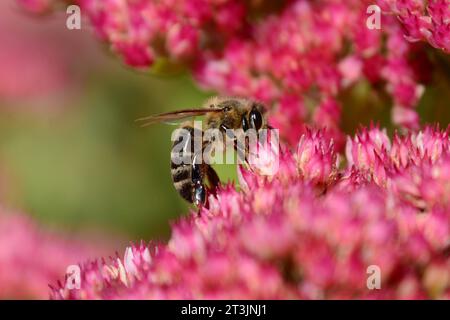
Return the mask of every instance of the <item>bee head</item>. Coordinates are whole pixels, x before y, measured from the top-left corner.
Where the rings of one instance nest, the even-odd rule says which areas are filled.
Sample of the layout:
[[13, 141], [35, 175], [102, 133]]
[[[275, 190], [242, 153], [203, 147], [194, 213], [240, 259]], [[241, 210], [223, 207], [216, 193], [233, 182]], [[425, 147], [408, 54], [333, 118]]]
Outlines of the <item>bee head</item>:
[[231, 129], [242, 129], [245, 131], [252, 129], [257, 131], [267, 126], [264, 116], [265, 112], [265, 107], [260, 103], [251, 100], [241, 99], [222, 99], [224, 100], [215, 101], [208, 106], [211, 108], [217, 108], [221, 109], [221, 112], [213, 114], [210, 120], [211, 127], [219, 127]]

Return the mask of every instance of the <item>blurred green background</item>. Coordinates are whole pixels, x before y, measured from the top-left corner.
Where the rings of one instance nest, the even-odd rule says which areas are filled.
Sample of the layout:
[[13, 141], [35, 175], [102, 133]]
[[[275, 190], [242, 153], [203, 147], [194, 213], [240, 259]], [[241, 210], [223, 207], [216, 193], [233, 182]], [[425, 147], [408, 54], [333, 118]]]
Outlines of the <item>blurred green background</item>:
[[170, 139], [172, 127], [167, 125], [157, 125], [147, 128], [141, 128], [133, 121], [138, 117], [183, 106], [193, 106], [201, 103], [205, 95], [197, 91], [186, 76], [168, 79], [161, 79], [137, 74], [122, 68], [109, 69], [103, 73], [91, 75], [87, 82], [83, 84], [83, 94], [72, 101], [63, 101], [67, 104], [64, 113], [37, 115], [11, 113], [2, 115], [0, 122], [0, 150], [2, 166], [8, 168], [8, 178], [12, 179], [14, 188], [7, 188], [6, 197], [9, 203], [42, 220], [74, 229], [90, 226], [124, 232], [138, 239], [166, 235], [168, 231], [168, 220], [187, 210], [172, 187], [169, 167]]

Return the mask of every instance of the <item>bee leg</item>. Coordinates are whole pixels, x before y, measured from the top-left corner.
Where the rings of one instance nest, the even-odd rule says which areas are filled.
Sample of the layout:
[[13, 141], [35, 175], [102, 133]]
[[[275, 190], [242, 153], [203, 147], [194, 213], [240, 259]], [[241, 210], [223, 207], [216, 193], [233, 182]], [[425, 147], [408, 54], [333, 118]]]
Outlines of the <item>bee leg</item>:
[[[233, 145], [234, 149], [237, 153], [238, 157], [240, 157], [241, 152], [242, 148], [239, 148], [238, 143], [236, 136], [232, 136], [232, 137], [227, 134], [228, 127], [222, 124], [220, 127], [223, 132], [229, 137], [233, 139]], [[247, 149], [249, 148], [246, 148], [246, 150], [244, 154], [243, 160], [247, 166], [247, 167], [251, 168], [247, 157], [248, 151]]]
[[249, 151], [247, 145], [244, 148], [245, 148], [244, 155], [245, 156], [241, 157], [241, 153], [243, 148], [241, 147], [239, 147], [236, 140], [235, 140], [234, 144], [234, 148], [238, 155], [238, 157], [242, 158], [244, 158], [240, 160], [243, 160], [247, 167], [251, 169], [250, 162], [249, 164], [248, 157]]
[[206, 194], [207, 192], [203, 184], [199, 183], [194, 185], [193, 196], [193, 203], [199, 208], [206, 205]]
[[216, 195], [216, 193], [217, 189], [220, 184], [220, 179], [217, 174], [215, 170], [210, 166], [208, 164], [207, 168], [206, 175], [210, 184], [210, 190], [212, 194]]
[[192, 202], [198, 207], [205, 206], [207, 198], [207, 191], [205, 187], [203, 182], [204, 174], [204, 164], [197, 163], [196, 158], [197, 156], [201, 156], [201, 154], [197, 154], [193, 159], [192, 169], [192, 173], [191, 178], [193, 186], [192, 195]]

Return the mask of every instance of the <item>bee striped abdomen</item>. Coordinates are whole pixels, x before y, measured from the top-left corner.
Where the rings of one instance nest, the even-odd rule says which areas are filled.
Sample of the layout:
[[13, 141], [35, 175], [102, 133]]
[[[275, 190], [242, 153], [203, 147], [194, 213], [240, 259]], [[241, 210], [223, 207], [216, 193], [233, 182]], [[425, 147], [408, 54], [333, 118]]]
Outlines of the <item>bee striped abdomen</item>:
[[187, 179], [191, 179], [191, 172], [190, 168], [186, 165], [178, 165], [171, 169], [172, 177], [174, 183], [183, 181]]
[[[174, 133], [178, 136], [172, 137], [173, 144], [171, 155], [171, 173], [174, 186], [179, 194], [186, 200], [198, 206], [208, 206], [209, 195], [213, 196], [217, 195], [217, 190], [220, 185], [220, 179], [211, 165], [211, 159], [203, 159], [202, 156], [212, 157], [208, 146], [212, 147], [215, 154], [222, 151], [223, 144], [218, 144], [215, 136], [210, 137], [208, 130], [204, 137], [202, 128], [219, 130], [223, 134], [228, 134], [228, 130], [239, 129], [246, 131], [250, 129], [259, 130], [263, 128], [269, 128], [264, 115], [265, 107], [261, 104], [251, 100], [236, 98], [215, 97], [206, 101], [202, 108], [191, 108], [163, 113], [138, 119], [144, 126], [159, 122], [165, 122], [191, 118], [198, 116], [205, 116], [205, 122], [197, 129], [194, 121], [186, 122]], [[235, 138], [234, 146], [239, 156], [240, 150]], [[246, 144], [244, 157], [248, 154]]]
[[[180, 130], [175, 138], [172, 148], [171, 157], [171, 173], [173, 182], [175, 188], [182, 197], [190, 203], [194, 203], [194, 191], [195, 183], [193, 180], [193, 169], [194, 147], [194, 139], [202, 139], [202, 134], [201, 130], [194, 128], [188, 124], [180, 128], [185, 130]], [[179, 162], [182, 158], [182, 163]]]

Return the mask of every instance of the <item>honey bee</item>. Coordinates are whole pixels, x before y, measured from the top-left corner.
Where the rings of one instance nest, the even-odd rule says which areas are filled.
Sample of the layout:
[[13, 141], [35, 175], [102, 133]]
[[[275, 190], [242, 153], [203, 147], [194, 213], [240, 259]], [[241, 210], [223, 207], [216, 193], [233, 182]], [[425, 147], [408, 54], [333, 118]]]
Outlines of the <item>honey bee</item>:
[[[213, 142], [204, 139], [203, 130], [195, 127], [192, 120], [182, 123], [179, 127], [188, 133], [188, 139], [179, 135], [175, 137], [172, 147], [171, 158], [171, 173], [174, 186], [178, 193], [187, 201], [198, 206], [208, 206], [207, 201], [209, 194], [215, 194], [217, 188], [220, 184], [220, 180], [215, 170], [208, 164], [203, 162], [198, 164], [194, 159], [200, 155], [194, 153], [195, 139], [201, 139], [203, 149]], [[236, 130], [241, 128], [244, 132], [250, 129], [256, 130], [257, 133], [260, 129], [270, 128], [264, 115], [266, 109], [262, 104], [252, 100], [237, 98], [231, 98], [215, 97], [206, 101], [201, 108], [189, 109], [182, 110], [160, 114], [138, 119], [136, 120], [143, 122], [143, 127], [158, 122], [165, 122], [199, 116], [205, 116], [204, 129], [217, 129], [226, 134], [229, 129]], [[179, 146], [180, 142], [184, 144], [182, 154], [192, 160], [188, 163], [178, 164], [175, 158], [180, 156], [179, 152], [174, 152], [175, 146]], [[209, 183], [209, 187], [204, 183], [207, 179]], [[188, 150], [187, 144], [190, 143], [191, 148]], [[237, 150], [236, 141], [233, 147]]]

